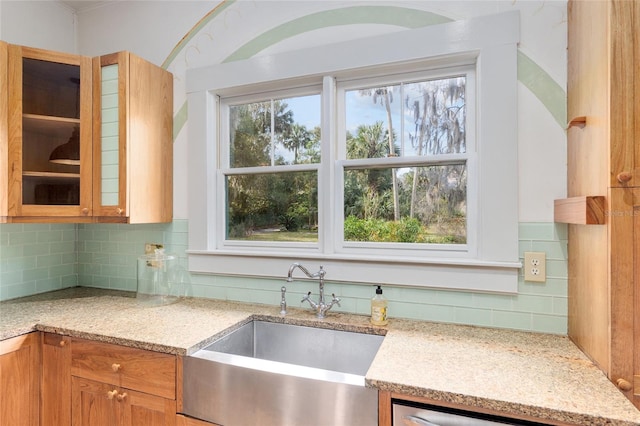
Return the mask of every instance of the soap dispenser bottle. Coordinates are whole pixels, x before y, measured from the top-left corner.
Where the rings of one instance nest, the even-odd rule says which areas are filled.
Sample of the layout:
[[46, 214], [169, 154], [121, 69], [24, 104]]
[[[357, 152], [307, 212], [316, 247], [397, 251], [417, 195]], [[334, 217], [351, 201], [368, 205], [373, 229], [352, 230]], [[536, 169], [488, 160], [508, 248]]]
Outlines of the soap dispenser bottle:
[[387, 316], [387, 300], [384, 298], [383, 293], [381, 286], [377, 285], [376, 294], [371, 300], [371, 323], [375, 325], [385, 325], [388, 323]]

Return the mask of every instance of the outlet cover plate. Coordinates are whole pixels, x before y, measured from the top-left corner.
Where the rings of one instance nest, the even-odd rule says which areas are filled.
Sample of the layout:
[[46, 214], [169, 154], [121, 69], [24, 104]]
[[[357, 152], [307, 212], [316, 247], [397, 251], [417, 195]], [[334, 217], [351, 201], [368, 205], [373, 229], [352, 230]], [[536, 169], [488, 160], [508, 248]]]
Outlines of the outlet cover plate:
[[524, 252], [524, 277], [525, 281], [536, 282], [546, 282], [546, 256], [545, 252]]

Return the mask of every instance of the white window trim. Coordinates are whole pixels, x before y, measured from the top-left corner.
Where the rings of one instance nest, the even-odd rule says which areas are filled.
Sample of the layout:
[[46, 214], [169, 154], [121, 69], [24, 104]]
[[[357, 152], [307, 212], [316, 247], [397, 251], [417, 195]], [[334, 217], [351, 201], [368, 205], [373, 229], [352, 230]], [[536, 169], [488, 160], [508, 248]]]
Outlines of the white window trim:
[[[517, 46], [519, 39], [519, 15], [516, 11], [340, 43], [206, 67], [187, 71], [187, 90], [189, 114], [189, 268], [191, 272], [247, 276], [284, 277], [291, 262], [300, 261], [312, 268], [314, 263], [325, 266], [328, 281], [406, 285], [465, 290], [516, 293], [520, 263], [518, 257], [517, 164]], [[358, 69], [374, 67], [382, 73], [395, 70], [398, 63], [413, 63], [416, 71], [427, 65], [432, 68], [468, 63], [471, 57], [476, 61], [477, 86], [478, 196], [478, 239], [473, 257], [428, 257], [420, 256], [392, 259], [383, 256], [337, 253], [335, 247], [325, 244], [316, 249], [285, 247], [279, 253], [248, 249], [239, 250], [219, 249], [215, 226], [220, 217], [215, 201], [220, 189], [217, 168], [219, 161], [217, 120], [209, 119], [219, 114], [217, 97], [231, 94], [240, 87], [250, 88], [251, 92], [272, 91], [279, 81], [289, 87], [316, 84], [322, 77], [324, 86], [331, 86], [332, 77], [347, 79]], [[335, 201], [323, 182], [335, 188], [335, 161], [324, 161], [319, 173], [329, 173], [330, 180], [320, 180], [320, 201], [335, 211]], [[329, 114], [335, 102], [335, 85], [323, 93], [322, 114]], [[321, 229], [329, 238], [336, 224], [332, 214], [321, 218]], [[324, 120], [323, 134], [336, 134], [335, 120]], [[404, 65], [401, 72], [410, 72], [412, 67]]]

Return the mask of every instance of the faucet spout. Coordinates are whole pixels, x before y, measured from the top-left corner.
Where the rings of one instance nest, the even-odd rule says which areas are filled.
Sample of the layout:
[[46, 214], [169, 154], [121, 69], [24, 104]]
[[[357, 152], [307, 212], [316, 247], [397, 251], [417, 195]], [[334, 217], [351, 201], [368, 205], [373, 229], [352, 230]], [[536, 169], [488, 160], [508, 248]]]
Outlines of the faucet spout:
[[301, 270], [308, 278], [315, 278], [314, 275], [309, 272], [305, 267], [298, 263], [294, 263], [289, 267], [287, 282], [292, 282], [293, 280], [292, 276], [295, 269], [297, 268]]

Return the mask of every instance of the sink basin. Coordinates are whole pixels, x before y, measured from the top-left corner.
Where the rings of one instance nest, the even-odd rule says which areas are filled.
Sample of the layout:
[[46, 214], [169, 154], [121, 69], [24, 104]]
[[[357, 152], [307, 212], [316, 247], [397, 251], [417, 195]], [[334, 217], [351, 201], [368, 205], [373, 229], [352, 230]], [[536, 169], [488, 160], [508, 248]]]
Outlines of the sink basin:
[[261, 321], [251, 321], [184, 359], [183, 370], [183, 405], [185, 414], [224, 426], [267, 425], [324, 426], [331, 425], [378, 424], [378, 390], [365, 387], [364, 377], [384, 337], [361, 333]]

